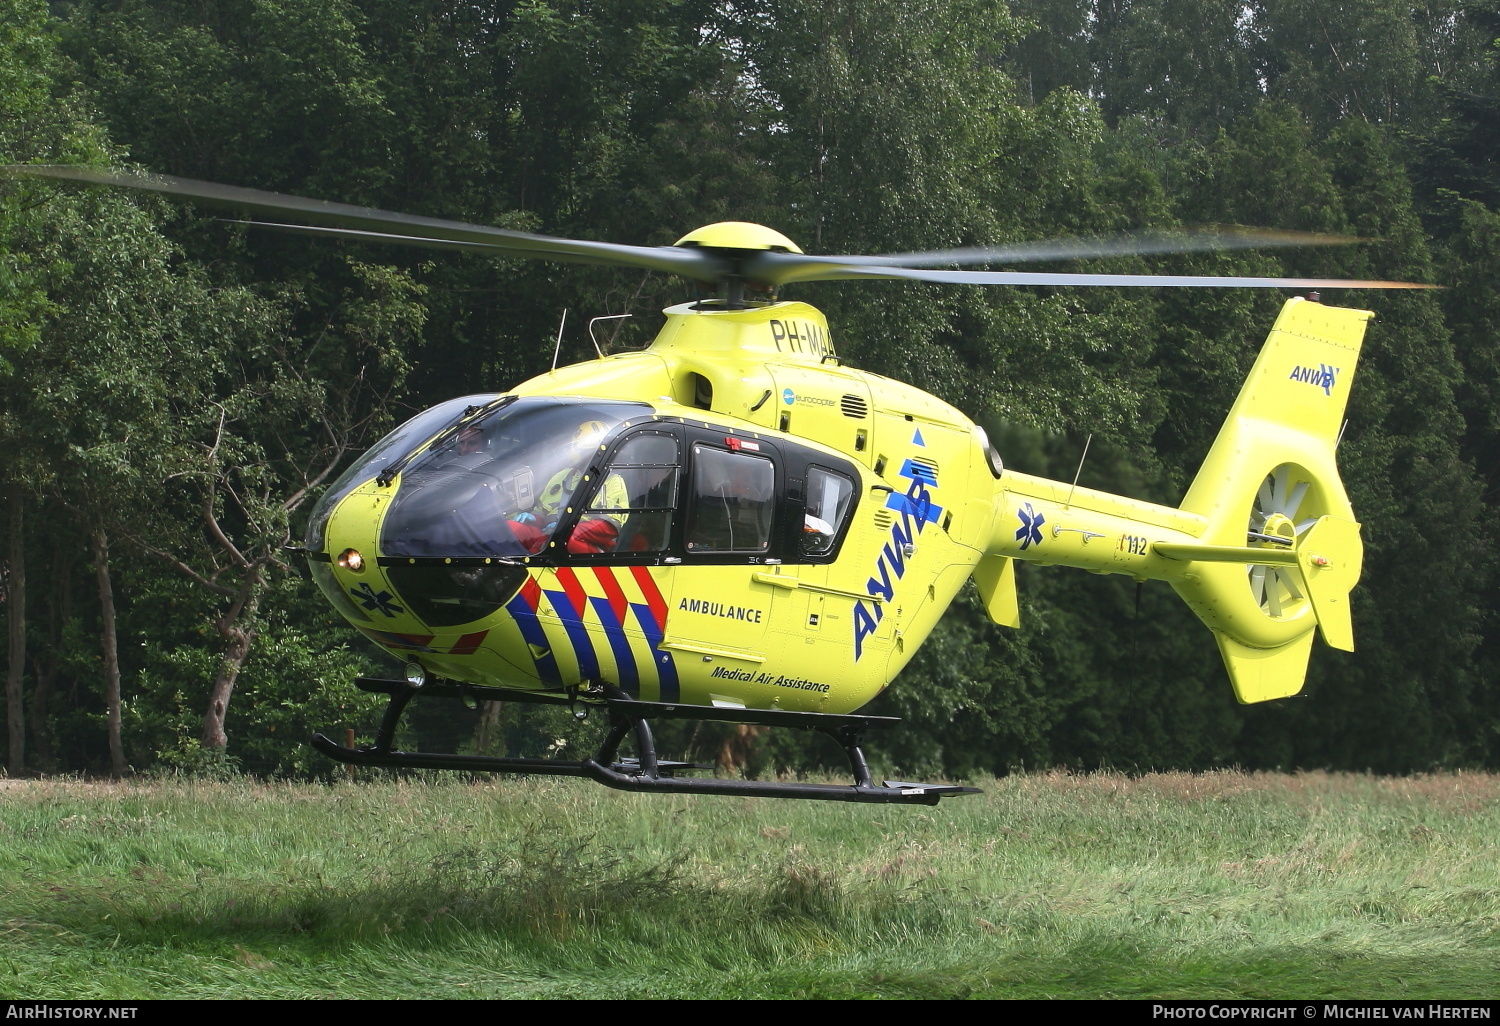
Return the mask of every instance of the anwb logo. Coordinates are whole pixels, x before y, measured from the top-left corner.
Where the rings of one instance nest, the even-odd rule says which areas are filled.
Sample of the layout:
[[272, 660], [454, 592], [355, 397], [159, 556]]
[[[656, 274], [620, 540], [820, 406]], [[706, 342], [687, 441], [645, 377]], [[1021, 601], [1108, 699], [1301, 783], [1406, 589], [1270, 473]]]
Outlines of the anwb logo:
[[1294, 368], [1289, 378], [1323, 388], [1325, 395], [1330, 395], [1335, 384], [1336, 376], [1341, 369], [1320, 363], [1317, 368], [1298, 366]]

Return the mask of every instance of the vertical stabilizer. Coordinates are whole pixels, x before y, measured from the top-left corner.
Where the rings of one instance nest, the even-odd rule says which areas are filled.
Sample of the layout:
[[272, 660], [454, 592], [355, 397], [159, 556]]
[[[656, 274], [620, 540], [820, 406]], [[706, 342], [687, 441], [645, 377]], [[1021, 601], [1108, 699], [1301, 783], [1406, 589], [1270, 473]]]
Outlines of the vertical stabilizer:
[[1315, 626], [1333, 647], [1353, 650], [1349, 592], [1358, 580], [1362, 559], [1359, 527], [1337, 470], [1335, 455], [1355, 367], [1371, 312], [1331, 307], [1296, 297], [1286, 303], [1238, 397], [1180, 508], [1205, 518], [1208, 526], [1197, 545], [1160, 545], [1159, 554], [1191, 564], [1174, 586], [1215, 634], [1240, 701], [1254, 702], [1296, 694], [1302, 687]]

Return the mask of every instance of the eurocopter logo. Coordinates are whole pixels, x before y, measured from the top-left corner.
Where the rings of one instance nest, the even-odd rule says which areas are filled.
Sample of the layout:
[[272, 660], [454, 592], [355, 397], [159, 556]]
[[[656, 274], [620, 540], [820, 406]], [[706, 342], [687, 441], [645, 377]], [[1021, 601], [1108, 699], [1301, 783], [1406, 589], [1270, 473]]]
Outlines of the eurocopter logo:
[[1326, 395], [1331, 395], [1339, 368], [1320, 363], [1316, 370], [1310, 367], [1296, 366], [1290, 374], [1290, 379], [1314, 385], [1323, 389]]
[[832, 399], [805, 394], [797, 395], [792, 388], [788, 387], [782, 391], [782, 398], [785, 404], [790, 405], [799, 403], [805, 406], [824, 407], [834, 407], [836, 404]]
[[1041, 525], [1045, 523], [1044, 515], [1035, 511], [1032, 504], [1028, 502], [1018, 509], [1017, 513], [1021, 526], [1016, 532], [1015, 538], [1021, 543], [1020, 547], [1023, 552], [1032, 544], [1040, 545], [1043, 539]]

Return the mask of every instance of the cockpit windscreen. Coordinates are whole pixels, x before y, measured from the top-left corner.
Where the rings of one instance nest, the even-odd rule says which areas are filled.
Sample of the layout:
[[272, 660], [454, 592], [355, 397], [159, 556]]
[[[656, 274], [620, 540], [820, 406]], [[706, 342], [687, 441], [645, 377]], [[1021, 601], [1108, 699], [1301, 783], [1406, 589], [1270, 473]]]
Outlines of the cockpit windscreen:
[[653, 412], [646, 404], [605, 400], [523, 397], [463, 428], [434, 449], [416, 457], [402, 469], [399, 489], [384, 520], [379, 547], [385, 556], [432, 557], [518, 556], [541, 553], [566, 515], [590, 465], [621, 423]]

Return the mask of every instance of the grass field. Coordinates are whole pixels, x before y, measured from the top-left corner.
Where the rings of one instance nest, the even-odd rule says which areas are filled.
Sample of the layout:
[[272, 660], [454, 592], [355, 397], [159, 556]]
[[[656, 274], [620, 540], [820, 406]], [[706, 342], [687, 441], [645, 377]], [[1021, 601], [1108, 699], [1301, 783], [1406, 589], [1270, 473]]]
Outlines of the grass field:
[[0, 781], [0, 998], [985, 997], [1288, 997], [1481, 998], [1496, 995], [1500, 954], [1500, 776], [1472, 774], [1394, 778], [1224, 773], [1143, 776], [1039, 774], [982, 782], [987, 794], [915, 809], [737, 798], [630, 796], [569, 779], [308, 784], [174, 781], [118, 784]]

